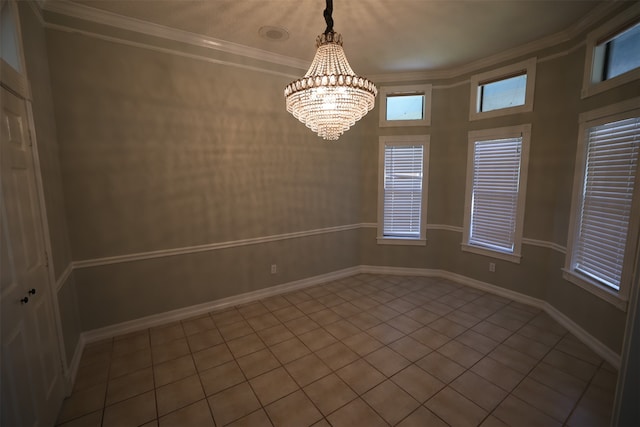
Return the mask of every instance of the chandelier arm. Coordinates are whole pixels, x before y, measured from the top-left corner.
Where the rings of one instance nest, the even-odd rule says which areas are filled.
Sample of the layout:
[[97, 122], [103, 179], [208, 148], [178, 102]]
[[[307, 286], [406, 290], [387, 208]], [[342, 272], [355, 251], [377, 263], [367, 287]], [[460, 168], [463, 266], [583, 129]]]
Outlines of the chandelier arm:
[[327, 26], [324, 32], [325, 35], [329, 34], [334, 32], [333, 27], [334, 22], [332, 17], [333, 7], [333, 0], [326, 0], [326, 8], [323, 13]]

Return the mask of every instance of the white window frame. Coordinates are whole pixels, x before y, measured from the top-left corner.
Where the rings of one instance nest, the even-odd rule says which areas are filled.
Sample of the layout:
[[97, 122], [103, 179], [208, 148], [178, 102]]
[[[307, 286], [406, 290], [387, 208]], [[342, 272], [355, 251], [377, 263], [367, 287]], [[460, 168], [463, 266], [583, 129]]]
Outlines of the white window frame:
[[575, 167], [567, 250], [563, 272], [564, 279], [588, 291], [622, 310], [626, 311], [630, 290], [633, 271], [633, 255], [637, 248], [640, 225], [640, 173], [636, 174], [634, 194], [632, 203], [628, 235], [625, 252], [625, 259], [622, 272], [619, 291], [607, 287], [594, 280], [573, 271], [574, 256], [579, 223], [579, 211], [582, 204], [583, 183], [586, 165], [586, 154], [587, 144], [586, 137], [588, 129], [595, 126], [632, 117], [640, 117], [640, 97], [584, 113], [579, 116], [579, 125], [578, 144]]
[[[379, 90], [380, 107], [379, 122], [379, 127], [394, 127], [417, 126], [430, 126], [431, 122], [431, 110], [432, 88], [432, 84], [423, 84], [419, 85], [387, 86], [382, 86]], [[423, 115], [423, 119], [419, 120], [386, 120], [387, 106], [387, 96], [394, 96], [409, 95], [424, 95]]]
[[[497, 69], [474, 75], [470, 79], [470, 101], [469, 120], [476, 120], [533, 111], [535, 82], [536, 78], [536, 68], [537, 58], [533, 57], [523, 61], [502, 67]], [[477, 112], [478, 98], [478, 88], [485, 82], [504, 78], [508, 78], [523, 70], [527, 77], [525, 93], [525, 103], [522, 105], [498, 109], [482, 112]]]
[[[474, 131], [470, 131], [468, 137], [468, 148], [467, 177], [465, 199], [465, 206], [462, 251], [470, 252], [516, 263], [520, 263], [524, 220], [527, 183], [531, 129], [530, 123], [516, 126]], [[504, 252], [470, 244], [471, 208], [473, 189], [474, 161], [474, 145], [477, 141], [513, 138], [522, 136], [518, 198], [516, 209], [516, 222], [514, 242], [514, 249], [512, 253]]]
[[585, 64], [581, 97], [585, 98], [611, 89], [635, 80], [640, 79], [640, 68], [637, 68], [607, 80], [601, 81], [599, 76], [594, 75], [602, 73], [602, 62], [598, 57], [596, 49], [599, 41], [611, 35], [618, 33], [640, 19], [640, 3], [639, 2], [616, 16], [598, 28], [589, 33], [586, 40], [586, 49]]
[[[402, 245], [415, 245], [426, 246], [426, 230], [428, 182], [430, 135], [407, 135], [405, 136], [380, 136], [379, 141], [378, 198], [378, 213], [377, 244]], [[422, 194], [421, 201], [420, 234], [419, 238], [394, 237], [384, 235], [384, 194], [385, 146], [414, 146], [422, 144], [423, 148]]]

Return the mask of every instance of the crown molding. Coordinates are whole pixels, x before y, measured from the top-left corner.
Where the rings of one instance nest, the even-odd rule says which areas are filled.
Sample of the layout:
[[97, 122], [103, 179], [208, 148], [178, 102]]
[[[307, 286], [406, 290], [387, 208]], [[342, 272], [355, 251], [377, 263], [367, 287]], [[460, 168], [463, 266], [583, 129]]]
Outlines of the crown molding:
[[[199, 47], [237, 55], [306, 71], [310, 65], [309, 61], [299, 59], [203, 35], [164, 26], [98, 9], [68, 0], [31, 0], [36, 2], [39, 8], [44, 11], [159, 38], [183, 43]], [[452, 68], [367, 75], [374, 82], [380, 84], [433, 80], [445, 80], [467, 75], [512, 60], [570, 41], [597, 23], [608, 14], [620, 8], [621, 1], [610, 1], [598, 5], [589, 13], [568, 28], [559, 32], [496, 54]], [[542, 57], [537, 60], [542, 61], [559, 56], [567, 52], [561, 52]], [[569, 53], [585, 43], [580, 41], [577, 46], [569, 47]]]
[[86, 21], [113, 27], [146, 35], [228, 53], [272, 63], [305, 70], [309, 68], [310, 62], [227, 41], [207, 36], [152, 23], [146, 21], [109, 12], [66, 0], [41, 0], [43, 11], [59, 14]]

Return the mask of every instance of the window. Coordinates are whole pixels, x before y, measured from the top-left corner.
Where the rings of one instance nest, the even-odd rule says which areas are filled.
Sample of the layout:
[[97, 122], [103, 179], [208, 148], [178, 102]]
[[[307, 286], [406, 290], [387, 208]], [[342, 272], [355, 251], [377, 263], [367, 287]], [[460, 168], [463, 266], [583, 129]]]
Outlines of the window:
[[379, 174], [378, 243], [399, 244], [425, 244], [426, 204], [425, 191], [427, 187], [429, 140], [429, 135], [380, 137], [379, 154], [380, 170]]
[[[640, 108], [619, 114], [610, 114], [596, 118], [598, 112], [581, 116], [579, 149], [576, 161], [575, 193], [572, 202], [569, 249], [565, 271], [565, 278], [594, 292], [626, 298], [628, 289], [623, 289], [629, 273], [629, 267], [625, 261], [630, 246], [634, 246], [637, 241], [638, 214], [634, 205], [638, 190], [638, 165], [640, 149]], [[639, 105], [640, 99], [634, 99], [635, 106]]]
[[640, 4], [636, 4], [591, 33], [587, 37], [587, 50], [583, 83], [582, 97], [587, 97], [640, 78]]
[[462, 249], [468, 251], [516, 262], [520, 261], [520, 254], [526, 185], [530, 125], [469, 132], [469, 143], [466, 196], [465, 205], [465, 223]]
[[431, 95], [432, 85], [413, 85], [409, 86], [380, 87], [380, 127], [401, 126], [430, 126]]
[[535, 78], [536, 58], [531, 59], [477, 75], [471, 76], [471, 91], [470, 120], [474, 120], [523, 112], [533, 111], [533, 98]]

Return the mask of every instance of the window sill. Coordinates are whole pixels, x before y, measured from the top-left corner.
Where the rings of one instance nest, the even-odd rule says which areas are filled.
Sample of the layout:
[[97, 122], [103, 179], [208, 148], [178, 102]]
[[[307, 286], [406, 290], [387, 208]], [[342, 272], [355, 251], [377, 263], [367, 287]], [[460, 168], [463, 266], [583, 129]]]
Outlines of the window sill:
[[474, 246], [468, 244], [462, 243], [461, 246], [462, 251], [469, 252], [490, 257], [507, 261], [519, 264], [521, 259], [521, 254], [511, 254]]
[[607, 91], [633, 81], [640, 79], [640, 67], [610, 79], [598, 82], [586, 82], [582, 90], [581, 95], [582, 99]]
[[562, 268], [562, 274], [564, 279], [573, 284], [587, 291], [613, 305], [617, 308], [626, 313], [628, 303], [618, 293], [603, 286], [594, 281], [587, 278], [565, 268]]
[[377, 244], [388, 245], [394, 245], [415, 246], [426, 246], [426, 239], [412, 239], [404, 238], [382, 237], [377, 237]]

